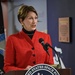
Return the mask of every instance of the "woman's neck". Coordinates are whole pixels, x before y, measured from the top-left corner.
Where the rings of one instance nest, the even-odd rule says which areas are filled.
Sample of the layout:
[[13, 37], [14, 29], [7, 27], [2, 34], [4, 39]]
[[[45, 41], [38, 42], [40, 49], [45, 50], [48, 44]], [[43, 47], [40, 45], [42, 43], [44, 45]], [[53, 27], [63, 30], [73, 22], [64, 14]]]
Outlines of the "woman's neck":
[[27, 31], [26, 29], [22, 28], [23, 32], [25, 33], [32, 39], [33, 36], [36, 30], [32, 31]]

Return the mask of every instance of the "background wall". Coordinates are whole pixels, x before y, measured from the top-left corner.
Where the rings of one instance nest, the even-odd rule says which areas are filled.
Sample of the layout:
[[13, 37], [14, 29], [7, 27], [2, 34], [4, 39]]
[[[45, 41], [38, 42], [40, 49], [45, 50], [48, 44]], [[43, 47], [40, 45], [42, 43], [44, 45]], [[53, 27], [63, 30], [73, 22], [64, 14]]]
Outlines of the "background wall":
[[[63, 52], [62, 56], [61, 57], [67, 69], [68, 68], [72, 68], [72, 75], [75, 75], [75, 0], [47, 0], [47, 10], [48, 14], [47, 12], [48, 17], [47, 15], [48, 29], [48, 33], [51, 35], [53, 43], [53, 47], [55, 47], [56, 46], [61, 48]], [[58, 18], [61, 17], [71, 17], [72, 21], [71, 20], [70, 30], [71, 34], [70, 32], [71, 41], [72, 42], [68, 43], [59, 42], [58, 37], [59, 33], [58, 35]]]

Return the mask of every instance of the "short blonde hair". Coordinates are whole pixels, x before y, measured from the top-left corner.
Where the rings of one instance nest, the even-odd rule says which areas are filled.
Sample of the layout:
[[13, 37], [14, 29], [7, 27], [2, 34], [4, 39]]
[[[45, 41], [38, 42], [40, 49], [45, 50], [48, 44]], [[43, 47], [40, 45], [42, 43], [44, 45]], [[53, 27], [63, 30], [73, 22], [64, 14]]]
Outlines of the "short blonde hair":
[[38, 16], [37, 12], [33, 6], [23, 5], [21, 7], [20, 5], [20, 9], [19, 7], [17, 18], [18, 16], [18, 19], [19, 23], [21, 18], [22, 20], [23, 21], [31, 10], [33, 12]]

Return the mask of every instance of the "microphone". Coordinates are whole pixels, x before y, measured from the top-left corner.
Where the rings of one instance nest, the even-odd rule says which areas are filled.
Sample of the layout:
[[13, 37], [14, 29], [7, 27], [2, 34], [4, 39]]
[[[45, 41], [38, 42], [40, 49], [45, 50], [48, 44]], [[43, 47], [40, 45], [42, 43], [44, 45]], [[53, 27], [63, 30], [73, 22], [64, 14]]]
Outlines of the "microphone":
[[41, 46], [45, 46], [44, 41], [41, 37], [39, 40], [39, 44], [40, 43], [43, 45]]
[[48, 51], [48, 46], [45, 45], [47, 44], [45, 44], [43, 39], [41, 37], [39, 40], [39, 44], [40, 42], [41, 44], [46, 52], [47, 52], [48, 55], [50, 55]]
[[45, 51], [46, 51], [48, 55], [50, 55], [48, 51], [49, 46], [57, 55], [59, 63], [59, 68], [63, 68], [61, 66], [60, 58], [57, 51], [48, 43], [44, 44], [44, 40], [41, 38], [40, 37], [39, 41], [43, 47]]

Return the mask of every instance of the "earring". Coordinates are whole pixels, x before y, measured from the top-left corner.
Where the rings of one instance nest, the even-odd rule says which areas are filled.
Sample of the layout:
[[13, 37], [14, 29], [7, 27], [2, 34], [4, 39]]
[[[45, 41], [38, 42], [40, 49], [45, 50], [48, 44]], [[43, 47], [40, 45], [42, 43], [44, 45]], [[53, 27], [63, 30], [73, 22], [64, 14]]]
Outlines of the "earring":
[[22, 27], [24, 27], [23, 24]]
[[23, 24], [22, 25], [21, 23], [22, 27], [24, 27]]

